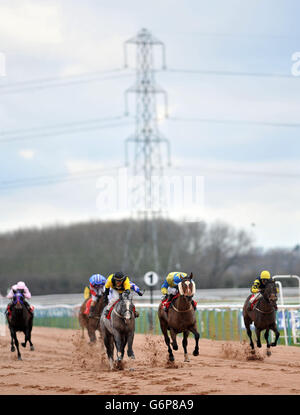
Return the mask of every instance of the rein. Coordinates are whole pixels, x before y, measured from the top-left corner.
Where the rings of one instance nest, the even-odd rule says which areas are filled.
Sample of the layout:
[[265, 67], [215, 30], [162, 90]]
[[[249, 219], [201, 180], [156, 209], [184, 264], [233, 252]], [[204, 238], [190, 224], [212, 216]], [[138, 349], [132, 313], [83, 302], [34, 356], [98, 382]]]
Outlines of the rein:
[[276, 310], [274, 308], [272, 308], [274, 309], [268, 312], [264, 311], [263, 311], [259, 309], [257, 307], [254, 309], [264, 314], [269, 314], [274, 312]]
[[[125, 319], [125, 317], [121, 315], [117, 312], [115, 308], [113, 308], [112, 312], [114, 312], [119, 318], [124, 319]], [[129, 310], [131, 309], [127, 310], [132, 314], [133, 314], [133, 310]]]
[[[188, 312], [192, 310], [193, 308], [191, 303], [189, 309], [185, 310], [180, 310], [176, 308], [173, 302], [172, 302], [170, 306], [171, 307], [177, 312], [181, 313], [186, 312]], [[179, 298], [178, 296], [177, 298]]]
[[187, 312], [192, 310], [193, 308], [191, 304], [190, 307], [190, 308], [186, 310], [178, 310], [172, 303], [171, 306], [176, 312]]
[[[255, 310], [259, 311], [261, 313], [266, 314], [270, 314], [274, 312], [275, 310], [274, 306], [272, 306], [272, 310], [270, 311], [265, 311], [261, 310], [257, 307], [255, 307]], [[262, 299], [261, 298], [257, 305], [261, 302]], [[264, 300], [268, 302], [264, 297], [263, 298]]]

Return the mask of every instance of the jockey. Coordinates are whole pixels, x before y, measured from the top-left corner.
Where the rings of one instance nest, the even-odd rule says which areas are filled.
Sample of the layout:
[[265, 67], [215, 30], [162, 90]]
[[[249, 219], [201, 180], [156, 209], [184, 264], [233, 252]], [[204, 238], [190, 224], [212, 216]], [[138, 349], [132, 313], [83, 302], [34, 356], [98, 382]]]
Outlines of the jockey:
[[269, 271], [265, 270], [263, 271], [262, 271], [259, 278], [255, 279], [255, 280], [251, 288], [251, 292], [255, 295], [250, 298], [249, 301], [249, 310], [251, 309], [251, 305], [257, 302], [262, 296], [262, 292], [264, 291], [266, 282], [269, 280], [271, 280], [271, 276]]
[[[23, 281], [19, 281], [18, 283], [12, 286], [9, 292], [6, 297], [12, 300], [14, 296], [18, 291], [22, 293], [24, 297], [23, 302], [28, 311], [32, 314], [32, 309], [30, 305], [25, 299], [29, 299], [31, 298], [31, 294], [28, 288], [24, 282]], [[7, 309], [7, 310], [13, 306], [13, 302], [12, 301], [8, 304]]]
[[187, 273], [181, 272], [170, 272], [167, 276], [164, 282], [161, 287], [161, 291], [164, 296], [163, 299], [167, 299], [169, 301], [176, 295], [178, 291], [177, 287], [183, 278], [187, 277]]
[[94, 314], [96, 303], [99, 297], [103, 295], [104, 291], [104, 287], [106, 283], [106, 278], [103, 276], [99, 274], [94, 274], [89, 278], [90, 291], [92, 299], [90, 308], [90, 312], [88, 317], [90, 318], [94, 317]]
[[[122, 272], [118, 272], [109, 275], [105, 284], [104, 301], [108, 301], [108, 305], [105, 311], [105, 316], [107, 316], [111, 307], [115, 301], [119, 299], [121, 294], [125, 293], [125, 295], [129, 296], [131, 290], [135, 291], [141, 297], [144, 293], [137, 285], [130, 281], [128, 276], [127, 276]], [[139, 317], [139, 313], [135, 311], [135, 317]]]
[[[188, 276], [187, 273], [181, 272], [170, 272], [167, 276], [161, 287], [161, 291], [163, 295], [162, 299], [165, 305], [167, 306], [178, 292], [178, 285], [181, 281], [184, 278]], [[196, 309], [196, 304], [194, 301], [192, 302], [194, 309]], [[165, 307], [165, 311], [167, 308], [169, 307]]]

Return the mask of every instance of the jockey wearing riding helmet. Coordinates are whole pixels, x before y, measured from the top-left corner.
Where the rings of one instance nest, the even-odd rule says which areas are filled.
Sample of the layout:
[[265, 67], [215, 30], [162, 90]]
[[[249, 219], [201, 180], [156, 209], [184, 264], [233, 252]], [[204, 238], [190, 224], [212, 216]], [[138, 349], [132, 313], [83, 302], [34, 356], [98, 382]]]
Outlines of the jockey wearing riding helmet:
[[89, 318], [90, 318], [94, 316], [94, 312], [97, 300], [103, 295], [104, 291], [104, 287], [106, 283], [106, 278], [100, 274], [95, 274], [90, 277], [89, 281], [90, 289], [92, 300], [90, 308]]
[[177, 287], [183, 278], [187, 277], [187, 273], [181, 272], [170, 272], [167, 276], [164, 282], [161, 287], [161, 291], [164, 296], [163, 299], [168, 299], [169, 302], [177, 293], [178, 289]]
[[[106, 317], [113, 303], [119, 299], [121, 294], [125, 293], [125, 295], [128, 298], [131, 290], [135, 291], [141, 297], [144, 293], [137, 285], [130, 281], [128, 276], [127, 276], [122, 272], [118, 272], [109, 275], [105, 284], [104, 301], [109, 301], [105, 311]], [[138, 317], [140, 315], [135, 311], [135, 317]]]
[[[22, 293], [24, 297], [23, 302], [26, 307], [31, 314], [32, 312], [32, 310], [30, 304], [24, 299], [29, 299], [31, 298], [31, 294], [28, 288], [24, 282], [23, 281], [19, 281], [18, 283], [12, 286], [9, 292], [6, 297], [12, 300], [14, 296], [18, 291]], [[10, 307], [10, 309], [13, 305], [12, 301], [8, 304], [7, 309]]]
[[271, 280], [271, 276], [269, 272], [270, 271], [265, 270], [263, 271], [262, 271], [259, 278], [255, 279], [255, 280], [251, 288], [251, 292], [254, 294], [255, 294], [249, 301], [249, 307], [250, 307], [252, 303], [257, 302], [262, 295], [262, 293], [261, 293], [265, 288], [266, 282], [270, 280]]

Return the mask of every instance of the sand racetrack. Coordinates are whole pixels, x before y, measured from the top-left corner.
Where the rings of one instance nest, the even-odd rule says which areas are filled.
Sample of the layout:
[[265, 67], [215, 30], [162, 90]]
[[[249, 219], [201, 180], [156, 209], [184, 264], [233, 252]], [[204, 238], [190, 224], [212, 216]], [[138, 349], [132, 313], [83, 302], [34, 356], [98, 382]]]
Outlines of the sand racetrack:
[[[238, 394], [248, 395], [266, 394], [300, 394], [300, 348], [294, 347], [278, 346], [272, 349], [272, 356], [267, 357], [265, 344], [251, 361], [247, 343], [219, 341], [200, 339], [200, 354], [197, 358], [192, 355], [194, 340], [189, 338], [190, 363], [184, 363], [180, 337], [179, 340], [179, 350], [175, 352], [175, 365], [167, 364], [167, 350], [161, 336], [145, 335], [136, 335], [134, 342], [135, 360], [129, 360], [126, 355], [123, 370], [110, 371], [105, 354], [101, 348], [101, 343], [91, 346], [87, 344], [87, 338], [81, 339], [80, 331], [49, 328], [33, 327], [32, 340], [35, 347], [35, 352], [21, 347], [22, 361], [17, 360], [16, 352], [10, 352], [10, 336], [0, 337], [0, 394], [34, 395], [55, 394], [117, 394], [146, 394], [169, 395], [186, 393], [190, 395], [203, 394], [215, 395]], [[23, 341], [23, 333], [18, 333], [19, 340]], [[113, 392], [110, 385], [114, 385]]]

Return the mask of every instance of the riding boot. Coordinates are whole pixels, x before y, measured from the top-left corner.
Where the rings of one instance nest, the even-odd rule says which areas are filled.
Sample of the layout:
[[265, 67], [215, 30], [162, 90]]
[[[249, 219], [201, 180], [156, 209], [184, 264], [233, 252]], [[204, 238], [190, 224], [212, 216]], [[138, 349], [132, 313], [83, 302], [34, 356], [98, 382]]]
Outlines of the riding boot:
[[[170, 306], [172, 300], [174, 296], [173, 294], [169, 294], [167, 297], [166, 303], [169, 303]], [[165, 304], [165, 311], [168, 312], [169, 306], [167, 307]]]
[[139, 316], [139, 312], [135, 310], [134, 313], [135, 318], [138, 318]]

